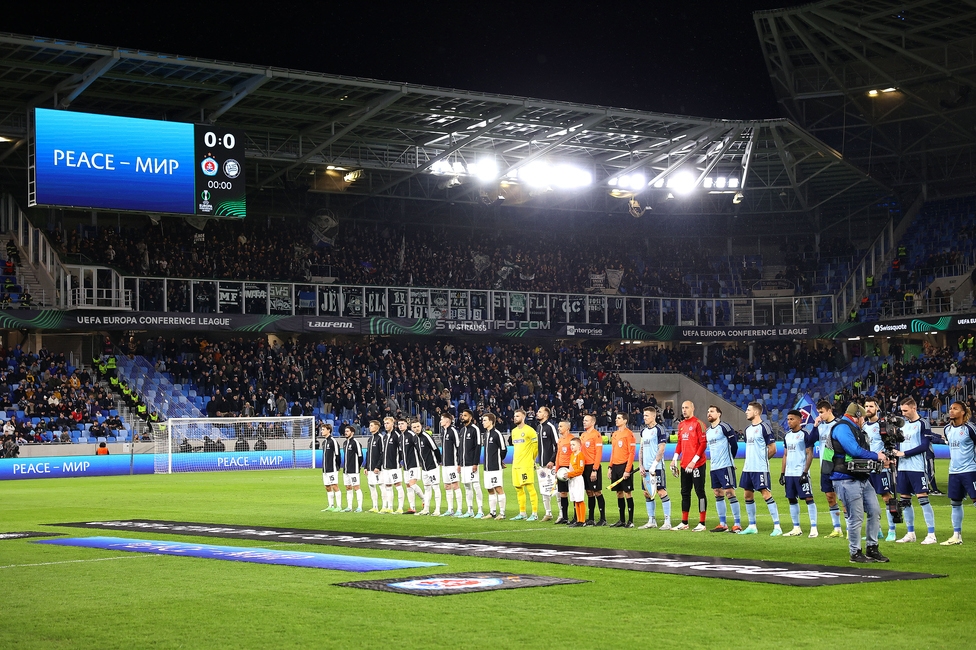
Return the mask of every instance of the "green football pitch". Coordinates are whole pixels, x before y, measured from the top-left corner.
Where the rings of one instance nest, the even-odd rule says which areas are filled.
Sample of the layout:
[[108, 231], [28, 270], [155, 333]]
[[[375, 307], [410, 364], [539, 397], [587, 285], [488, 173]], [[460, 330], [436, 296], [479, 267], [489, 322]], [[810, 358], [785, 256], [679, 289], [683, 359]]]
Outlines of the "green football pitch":
[[[764, 503], [758, 503], [760, 536], [605, 528], [574, 529], [543, 523], [319, 512], [327, 503], [318, 470], [298, 470], [13, 481], [0, 483], [0, 531], [58, 531], [73, 536], [109, 535], [441, 562], [445, 566], [387, 572], [357, 573], [34, 544], [26, 539], [0, 541], [0, 648], [219, 648], [312, 648], [549, 647], [604, 648], [655, 646], [922, 648], [973, 648], [976, 642], [969, 605], [976, 586], [976, 509], [968, 505], [962, 547], [882, 544], [892, 563], [875, 568], [948, 574], [948, 578], [805, 588], [719, 579], [448, 555], [334, 547], [50, 527], [45, 524], [86, 520], [136, 518], [571, 545], [848, 566], [845, 539], [768, 538], [771, 522]], [[344, 581], [466, 571], [504, 571], [584, 579], [587, 583], [427, 598], [333, 586]], [[940, 542], [951, 533], [948, 499], [933, 496]], [[820, 532], [831, 532], [825, 501], [820, 502]], [[788, 530], [789, 510], [779, 486], [774, 491]], [[636, 525], [646, 522], [643, 498], [637, 494]], [[507, 486], [509, 517], [518, 513], [514, 490]], [[608, 493], [608, 520], [616, 520], [616, 499]], [[709, 526], [718, 521], [709, 498]], [[677, 519], [680, 497], [671, 489]], [[800, 525], [809, 526], [803, 506]], [[944, 488], [946, 464], [939, 467]]]

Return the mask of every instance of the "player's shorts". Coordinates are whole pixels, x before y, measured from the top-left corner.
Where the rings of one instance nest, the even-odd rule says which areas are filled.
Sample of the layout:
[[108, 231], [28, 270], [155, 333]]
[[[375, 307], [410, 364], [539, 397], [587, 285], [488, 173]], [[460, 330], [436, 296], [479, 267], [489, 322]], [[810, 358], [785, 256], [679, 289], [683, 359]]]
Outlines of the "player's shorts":
[[611, 489], [617, 492], [624, 492], [629, 493], [633, 492], [634, 481], [632, 472], [627, 478], [623, 478], [627, 467], [627, 464], [618, 464], [616, 465], [610, 465], [610, 484], [620, 481]]
[[394, 485], [401, 482], [401, 471], [398, 469], [393, 469], [389, 470], [382, 470], [383, 481], [382, 481], [384, 485]]
[[948, 478], [948, 487], [947, 494], [950, 500], [961, 501], [968, 494], [969, 498], [976, 501], [976, 472], [967, 472], [950, 474]]
[[734, 489], [737, 487], [735, 469], [732, 465], [719, 469], [710, 471], [711, 489]]
[[512, 467], [512, 478], [514, 487], [519, 488], [525, 485], [534, 483], [534, 470], [531, 468], [520, 468]]
[[419, 481], [421, 478], [421, 470], [417, 467], [405, 469], [405, 482], [409, 483], [411, 481]]
[[345, 473], [343, 476], [343, 482], [345, 487], [356, 487], [360, 486], [360, 475], [357, 473]]
[[543, 496], [552, 496], [556, 487], [555, 470], [541, 467], [536, 470], [539, 486], [539, 490]]
[[371, 470], [367, 470], [367, 485], [372, 486], [378, 486], [382, 483], [383, 475], [382, 471], [378, 474]]
[[829, 477], [830, 472], [822, 470], [820, 478], [820, 491], [823, 493], [831, 493], [836, 492], [834, 488], [833, 483]]
[[323, 484], [326, 486], [338, 485], [338, 472], [323, 472]]
[[871, 482], [877, 495], [882, 495], [888, 493], [892, 493], [894, 488], [892, 473], [890, 469], [886, 469], [879, 472], [873, 473], [870, 476]]
[[741, 475], [740, 487], [745, 490], [750, 491], [758, 491], [770, 489], [770, 474], [766, 472], [743, 471]]
[[503, 487], [503, 470], [496, 470], [494, 471], [484, 471], [483, 475], [484, 485], [485, 489], [490, 490], [496, 488]]
[[928, 479], [924, 471], [899, 471], [897, 477], [897, 490], [899, 494], [908, 495], [927, 494], [929, 491]]
[[786, 484], [786, 495], [787, 499], [802, 499], [804, 500], [813, 498], [812, 491], [812, 487], [809, 481], [803, 483], [800, 476], [785, 476]]
[[473, 471], [468, 467], [461, 467], [461, 484], [477, 484], [478, 478], [478, 471], [477, 466]]
[[439, 484], [439, 473], [436, 468], [432, 470], [422, 471], [422, 479], [423, 485], [428, 486], [433, 486]]
[[593, 465], [585, 465], [583, 474], [584, 484], [584, 489], [587, 491], [593, 491], [598, 492], [602, 491], [602, 473], [599, 469], [595, 472], [596, 476], [596, 480], [590, 480], [593, 473]]
[[460, 475], [457, 466], [445, 466], [441, 468], [442, 479], [445, 484], [449, 484], [458, 483], [460, 479]]

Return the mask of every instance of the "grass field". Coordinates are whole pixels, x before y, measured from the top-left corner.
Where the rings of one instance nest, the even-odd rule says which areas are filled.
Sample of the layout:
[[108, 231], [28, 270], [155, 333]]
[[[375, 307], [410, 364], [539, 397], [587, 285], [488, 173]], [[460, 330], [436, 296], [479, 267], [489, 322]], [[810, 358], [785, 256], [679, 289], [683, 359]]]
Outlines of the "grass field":
[[[882, 544], [892, 563], [881, 568], [949, 574], [944, 579], [808, 588], [552, 564], [321, 546], [276, 544], [272, 547], [340, 554], [395, 557], [446, 564], [442, 567], [365, 574], [31, 544], [29, 540], [0, 540], [0, 648], [169, 648], [336, 647], [341, 648], [520, 647], [723, 646], [797, 648], [848, 647], [973, 648], [976, 638], [967, 605], [976, 585], [976, 508], [967, 507], [963, 547]], [[47, 527], [43, 524], [91, 519], [140, 518], [402, 534], [618, 548], [848, 566], [845, 539], [768, 538], [771, 523], [764, 504], [758, 503], [760, 536], [597, 528], [569, 529], [548, 524], [322, 512], [326, 496], [317, 470], [10, 481], [0, 483], [0, 531], [55, 530], [74, 536], [109, 535], [158, 538], [148, 534]], [[574, 577], [590, 583], [428, 598], [332, 586], [343, 581], [444, 572], [491, 570]], [[940, 542], [950, 535], [948, 499], [933, 496]], [[239, 546], [268, 546], [259, 542], [166, 536], [175, 540]], [[826, 503], [820, 503], [820, 531], [830, 531]], [[775, 491], [788, 530], [790, 514], [778, 485]], [[514, 490], [508, 486], [508, 515], [518, 513]], [[637, 496], [636, 524], [646, 522], [642, 497]], [[616, 520], [616, 499], [608, 494], [608, 520]], [[709, 525], [717, 519], [709, 499]], [[801, 524], [807, 529], [806, 510], [802, 507]]]

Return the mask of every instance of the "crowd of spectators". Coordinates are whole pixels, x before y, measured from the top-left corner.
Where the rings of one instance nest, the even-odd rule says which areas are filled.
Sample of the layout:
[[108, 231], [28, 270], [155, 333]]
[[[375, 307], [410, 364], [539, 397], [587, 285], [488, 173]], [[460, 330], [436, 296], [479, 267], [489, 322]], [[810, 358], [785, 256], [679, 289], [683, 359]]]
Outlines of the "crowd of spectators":
[[[608, 269], [621, 272], [620, 291], [628, 295], [689, 296], [698, 290], [705, 296], [718, 297], [722, 288], [711, 277], [718, 272], [737, 274], [741, 269], [721, 268], [720, 258], [696, 239], [646, 237], [624, 232], [516, 231], [455, 229], [412, 225], [408, 228], [356, 221], [343, 222], [331, 244], [316, 243], [305, 223], [297, 219], [249, 219], [244, 222], [210, 221], [203, 232], [180, 220], [169, 220], [142, 228], [101, 228], [50, 232], [56, 247], [72, 259], [117, 267], [127, 274], [143, 276], [264, 281], [309, 281], [313, 276], [330, 277], [343, 284], [521, 290], [544, 292], [584, 292], [597, 280], [609, 287], [609, 280], [602, 277]], [[690, 276], [706, 278], [693, 287], [685, 280]]]
[[0, 348], [0, 412], [5, 412], [6, 417], [3, 426], [3, 442], [4, 454], [14, 454], [19, 445], [39, 443], [72, 443], [71, 431], [81, 424], [91, 424], [90, 437], [109, 436], [112, 431], [125, 428], [118, 416], [109, 415], [115, 404], [112, 396], [99, 386], [86, 370], [71, 368], [64, 354], [50, 352], [43, 349], [37, 352], [25, 352], [19, 345], [9, 349]]

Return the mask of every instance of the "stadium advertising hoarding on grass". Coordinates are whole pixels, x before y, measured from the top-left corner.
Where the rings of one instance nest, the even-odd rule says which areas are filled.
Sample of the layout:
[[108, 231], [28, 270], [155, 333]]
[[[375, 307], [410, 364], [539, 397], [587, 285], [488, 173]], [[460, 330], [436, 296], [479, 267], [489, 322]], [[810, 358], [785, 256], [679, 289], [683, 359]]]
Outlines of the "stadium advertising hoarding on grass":
[[337, 583], [340, 586], [420, 596], [437, 596], [509, 589], [585, 583], [590, 581], [565, 578], [524, 574], [515, 574], [500, 572], [472, 572], [464, 573], [429, 575], [396, 580], [382, 579]]
[[392, 550], [550, 563], [704, 577], [720, 578], [794, 586], [818, 586], [935, 578], [944, 576], [935, 574], [776, 562], [736, 558], [708, 557], [628, 550], [498, 541], [471, 540], [315, 530], [147, 520], [118, 520], [49, 524], [58, 526], [211, 537], [315, 544], [363, 549]]
[[244, 134], [214, 125], [199, 125], [39, 108], [34, 110], [31, 164], [29, 170], [29, 206], [53, 206], [233, 218], [245, 218]]
[[154, 554], [214, 559], [232, 561], [314, 568], [353, 572], [367, 572], [434, 567], [444, 564], [382, 558], [267, 549], [255, 547], [242, 547], [184, 543], [166, 540], [148, 540], [112, 537], [94, 536], [95, 537], [42, 540], [33, 543], [120, 551], [150, 553]]
[[441, 336], [487, 336], [511, 338], [545, 338], [680, 341], [830, 339], [964, 330], [976, 330], [976, 316], [968, 315], [905, 319], [870, 323], [853, 323], [731, 327], [657, 326], [626, 324], [571, 324], [532, 320], [518, 321], [367, 317], [363, 318], [346, 318], [323, 316], [182, 313], [174, 312], [105, 311], [43, 309], [0, 311], [0, 328], [59, 331], [139, 330], [222, 331], [265, 333], [308, 333], [364, 335]]

